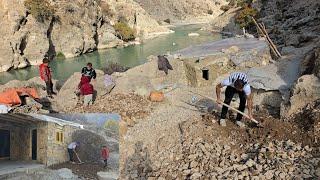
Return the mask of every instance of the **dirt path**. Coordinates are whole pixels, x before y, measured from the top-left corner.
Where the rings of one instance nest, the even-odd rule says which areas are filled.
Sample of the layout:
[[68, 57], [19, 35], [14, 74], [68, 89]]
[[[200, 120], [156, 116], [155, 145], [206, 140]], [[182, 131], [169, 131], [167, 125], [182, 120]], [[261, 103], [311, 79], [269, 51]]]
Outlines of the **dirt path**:
[[70, 169], [76, 175], [77, 175], [82, 178], [95, 180], [98, 179], [97, 173], [100, 172], [109, 172], [112, 174], [118, 174], [119, 160], [119, 154], [117, 153], [111, 153], [110, 156], [108, 163], [108, 165], [105, 169], [103, 166], [102, 162], [98, 163], [90, 163], [78, 164], [64, 163], [56, 165], [51, 166], [48, 168], [55, 170], [66, 168]]

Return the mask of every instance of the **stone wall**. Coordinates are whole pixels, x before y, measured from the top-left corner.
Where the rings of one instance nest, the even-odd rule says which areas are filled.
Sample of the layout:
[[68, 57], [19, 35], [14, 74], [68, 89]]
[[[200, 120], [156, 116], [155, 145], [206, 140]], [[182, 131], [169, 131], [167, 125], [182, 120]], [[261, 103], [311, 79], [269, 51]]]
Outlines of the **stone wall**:
[[[203, 59], [194, 59], [196, 58], [182, 60], [184, 61], [185, 72], [187, 77], [186, 77], [188, 81], [188, 85], [195, 87], [204, 86], [208, 86], [212, 85], [221, 74], [225, 74], [233, 70], [236, 70], [230, 64], [228, 58], [225, 57], [220, 55], [215, 55], [217, 56], [210, 56]], [[208, 80], [206, 80], [203, 76], [203, 72], [204, 68], [208, 70], [209, 74]]]
[[30, 128], [15, 127], [8, 130], [10, 130], [10, 141], [11, 139], [10, 152], [11, 156], [10, 159], [13, 160], [31, 160], [31, 137]]
[[41, 122], [37, 127], [37, 161], [44, 164], [47, 160], [47, 146], [48, 128], [48, 123], [46, 122]]
[[[48, 127], [47, 130], [48, 134], [47, 139], [47, 145], [46, 143], [47, 149], [47, 158], [45, 164], [48, 166], [65, 162], [69, 160], [67, 149], [68, 144], [72, 142], [72, 135], [78, 128], [73, 127], [69, 126], [61, 126], [55, 123], [48, 123]], [[58, 132], [63, 132], [63, 142], [61, 143], [56, 141], [56, 133]]]

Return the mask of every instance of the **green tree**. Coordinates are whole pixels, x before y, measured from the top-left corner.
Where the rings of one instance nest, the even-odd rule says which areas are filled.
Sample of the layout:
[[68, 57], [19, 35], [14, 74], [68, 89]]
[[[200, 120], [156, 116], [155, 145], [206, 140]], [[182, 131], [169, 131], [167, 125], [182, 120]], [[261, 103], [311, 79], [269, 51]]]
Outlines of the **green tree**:
[[251, 17], [252, 17], [256, 18], [258, 14], [258, 11], [255, 9], [249, 6], [245, 6], [236, 16], [236, 23], [240, 25], [241, 28], [252, 29], [250, 28], [254, 26], [254, 23]]
[[113, 132], [118, 132], [119, 126], [119, 122], [115, 120], [107, 120], [104, 125], [104, 127], [105, 129], [115, 131]]
[[124, 41], [128, 42], [129, 41], [134, 40], [136, 36], [136, 34], [135, 30], [128, 26], [129, 25], [123, 22], [119, 22], [115, 24], [114, 27], [117, 36]]

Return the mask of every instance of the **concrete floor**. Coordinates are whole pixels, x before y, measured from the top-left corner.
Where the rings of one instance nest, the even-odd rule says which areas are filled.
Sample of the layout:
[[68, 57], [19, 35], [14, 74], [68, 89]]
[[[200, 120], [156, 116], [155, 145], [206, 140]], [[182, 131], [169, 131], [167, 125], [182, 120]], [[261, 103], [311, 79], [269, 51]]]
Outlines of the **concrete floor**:
[[45, 167], [44, 165], [35, 162], [29, 161], [12, 161], [6, 160], [4, 161], [0, 161], [0, 178], [1, 180], [1, 176], [18, 172], [23, 172], [32, 170], [41, 169]]

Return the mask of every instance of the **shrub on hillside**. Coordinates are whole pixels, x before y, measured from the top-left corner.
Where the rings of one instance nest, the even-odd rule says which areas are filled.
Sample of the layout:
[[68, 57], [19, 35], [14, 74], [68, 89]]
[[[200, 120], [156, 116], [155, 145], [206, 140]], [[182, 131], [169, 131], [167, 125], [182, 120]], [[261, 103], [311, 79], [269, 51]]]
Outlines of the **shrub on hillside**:
[[40, 22], [44, 22], [54, 16], [55, 11], [54, 7], [50, 4], [48, 0], [26, 0], [24, 3], [24, 5], [29, 13], [38, 21]]
[[240, 25], [241, 28], [252, 29], [250, 28], [254, 26], [254, 23], [251, 17], [252, 17], [256, 18], [258, 14], [258, 11], [255, 9], [249, 6], [245, 6], [236, 16], [236, 23]]
[[64, 59], [65, 58], [65, 54], [64, 56], [63, 52], [59, 52], [56, 54], [56, 58], [60, 59]]
[[171, 23], [171, 20], [168, 18], [169, 19], [166, 19], [163, 21], [169, 24]]
[[232, 6], [228, 5], [224, 5], [219, 8], [225, 12], [229, 10]]
[[128, 26], [129, 25], [123, 22], [119, 22], [114, 25], [114, 28], [116, 32], [116, 36], [120, 38], [122, 40], [127, 42], [135, 39], [136, 35], [136, 34], [135, 30]]
[[212, 15], [214, 13], [213, 10], [209, 9], [211, 10], [208, 10], [208, 14]]

